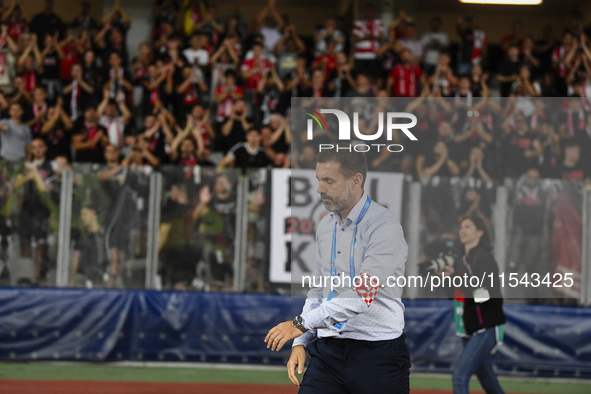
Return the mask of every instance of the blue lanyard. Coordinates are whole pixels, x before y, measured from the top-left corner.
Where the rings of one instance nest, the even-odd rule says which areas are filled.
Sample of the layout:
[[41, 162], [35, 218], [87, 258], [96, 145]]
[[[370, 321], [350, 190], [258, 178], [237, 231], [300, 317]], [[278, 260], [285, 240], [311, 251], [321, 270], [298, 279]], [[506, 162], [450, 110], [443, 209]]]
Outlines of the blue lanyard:
[[[351, 244], [350, 251], [350, 277], [352, 281], [355, 276], [354, 257], [354, 250], [356, 239], [357, 226], [363, 218], [367, 211], [371, 203], [370, 197], [368, 196], [364, 205], [355, 223]], [[336, 249], [336, 240], [337, 222], [335, 221], [333, 233], [331, 255], [331, 276], [337, 276], [335, 263], [336, 257], [335, 253]]]

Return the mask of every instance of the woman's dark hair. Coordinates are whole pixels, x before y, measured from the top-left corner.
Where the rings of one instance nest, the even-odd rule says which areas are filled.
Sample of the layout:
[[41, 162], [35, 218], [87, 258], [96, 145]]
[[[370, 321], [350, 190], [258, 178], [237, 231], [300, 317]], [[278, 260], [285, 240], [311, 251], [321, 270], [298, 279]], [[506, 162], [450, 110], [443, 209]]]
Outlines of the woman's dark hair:
[[488, 250], [492, 250], [492, 245], [490, 236], [486, 225], [484, 221], [480, 217], [476, 216], [464, 216], [460, 221], [460, 226], [463, 221], [467, 220], [471, 220], [474, 224], [477, 229], [483, 231], [483, 233], [478, 244], [478, 246], [482, 247]]

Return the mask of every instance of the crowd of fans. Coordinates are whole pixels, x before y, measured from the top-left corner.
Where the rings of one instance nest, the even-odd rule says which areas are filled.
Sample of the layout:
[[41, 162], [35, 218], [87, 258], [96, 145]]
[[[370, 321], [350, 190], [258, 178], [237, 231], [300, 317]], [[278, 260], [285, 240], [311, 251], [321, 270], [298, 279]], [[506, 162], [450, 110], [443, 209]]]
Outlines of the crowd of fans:
[[[435, 178], [455, 176], [487, 184], [504, 177], [556, 178], [591, 182], [591, 33], [579, 12], [573, 12], [571, 29], [563, 31], [559, 42], [550, 25], [544, 26], [541, 38], [535, 39], [521, 21], [514, 21], [499, 45], [490, 44], [476, 17], [464, 16], [455, 21], [432, 17], [428, 31], [418, 38], [416, 22], [403, 11], [386, 26], [369, 3], [350, 27], [339, 17], [327, 18], [311, 38], [302, 36], [274, 0], [270, 0], [251, 21], [236, 7], [231, 13], [221, 16], [214, 3], [198, 0], [157, 0], [153, 6], [153, 28], [150, 38], [139, 46], [136, 57], [130, 58], [127, 36], [133, 20], [118, 0], [111, 11], [98, 22], [90, 16], [90, 2], [82, 1], [74, 21], [64, 21], [53, 11], [54, 0], [45, 0], [43, 12], [31, 17], [23, 0], [13, 0], [9, 6], [0, 8], [2, 22], [0, 40], [0, 159], [4, 162], [26, 162], [20, 183], [37, 184], [46, 190], [54, 182], [53, 193], [58, 195], [61, 171], [73, 163], [98, 163], [106, 166], [109, 180], [126, 168], [159, 167], [163, 165], [251, 168], [270, 167], [314, 168], [316, 151], [307, 139], [305, 127], [294, 127], [290, 106], [292, 97], [301, 97], [306, 107], [319, 108], [329, 99], [332, 105], [348, 98], [379, 98], [360, 110], [359, 130], [370, 135], [376, 127], [376, 112], [394, 108], [378, 99], [390, 97], [405, 98], [403, 110], [417, 115], [416, 141], [406, 142], [402, 154], [367, 155], [370, 170], [403, 172], [427, 184]], [[480, 212], [480, 195], [467, 193], [458, 211]], [[456, 24], [457, 37], [450, 37], [442, 31], [442, 24]], [[28, 222], [30, 237], [34, 237], [35, 225]], [[35, 278], [39, 278], [40, 262], [36, 262]], [[85, 213], [86, 220], [92, 228], [92, 215]], [[21, 255], [32, 256], [30, 245]], [[50, 211], [35, 216], [50, 218]], [[481, 214], [490, 221], [490, 211]]]
[[[44, 10], [32, 18], [22, 0], [16, 0], [2, 11], [2, 31], [0, 39], [0, 107], [3, 113], [0, 158], [11, 161], [32, 159], [31, 140], [40, 139], [46, 147], [46, 161], [61, 157], [71, 161], [158, 167], [163, 164], [253, 167], [299, 165], [307, 147], [297, 147], [297, 161], [290, 157], [291, 141], [304, 141], [303, 131], [290, 129], [290, 97], [300, 97], [321, 98], [362, 97], [451, 98], [455, 107], [472, 108], [478, 103], [486, 108], [470, 119], [449, 110], [436, 118], [426, 109], [419, 144], [406, 151], [393, 167], [381, 164], [372, 168], [400, 171], [422, 178], [433, 175], [519, 176], [535, 165], [545, 177], [585, 178], [590, 175], [577, 155], [586, 159], [591, 149], [591, 103], [591, 58], [586, 29], [580, 13], [573, 13], [572, 28], [563, 32], [561, 42], [556, 42], [551, 26], [544, 26], [542, 39], [535, 40], [517, 20], [500, 43], [501, 62], [489, 60], [489, 43], [476, 18], [465, 16], [456, 20], [457, 37], [448, 37], [441, 29], [443, 20], [433, 16], [429, 30], [418, 38], [416, 22], [403, 12], [386, 27], [369, 4], [350, 28], [340, 18], [329, 18], [316, 31], [313, 41], [307, 45], [287, 16], [270, 0], [254, 19], [248, 20], [238, 7], [228, 15], [219, 15], [214, 2], [159, 0], [154, 3], [152, 38], [139, 46], [138, 55], [130, 60], [127, 36], [132, 20], [119, 1], [100, 22], [90, 17], [90, 2], [80, 2], [78, 17], [66, 23], [53, 10], [53, 0], [44, 0]], [[572, 97], [559, 108], [545, 108], [540, 96]], [[498, 104], [475, 99], [491, 96], [491, 90], [511, 99]], [[115, 160], [105, 158], [108, 145], [119, 154]], [[419, 102], [412, 109], [422, 114]], [[220, 154], [210, 161], [212, 151]]]

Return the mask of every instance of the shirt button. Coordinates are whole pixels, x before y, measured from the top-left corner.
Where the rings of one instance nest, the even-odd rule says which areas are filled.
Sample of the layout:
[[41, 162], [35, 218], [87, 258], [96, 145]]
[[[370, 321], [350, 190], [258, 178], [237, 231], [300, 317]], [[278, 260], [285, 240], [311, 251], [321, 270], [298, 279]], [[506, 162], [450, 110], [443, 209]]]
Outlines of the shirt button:
[[345, 231], [345, 229], [343, 228], [340, 230]]
[[336, 252], [339, 254], [342, 252], [340, 251]]

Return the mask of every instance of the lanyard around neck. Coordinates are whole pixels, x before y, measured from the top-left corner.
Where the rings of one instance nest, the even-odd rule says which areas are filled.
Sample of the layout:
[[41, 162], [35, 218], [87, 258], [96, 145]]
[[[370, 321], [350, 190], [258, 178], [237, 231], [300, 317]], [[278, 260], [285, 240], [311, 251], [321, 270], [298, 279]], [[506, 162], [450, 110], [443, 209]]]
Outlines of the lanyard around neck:
[[[363, 218], [367, 211], [371, 203], [370, 197], [368, 196], [364, 205], [355, 223], [351, 244], [350, 251], [350, 277], [352, 281], [355, 275], [354, 258], [354, 250], [356, 239], [357, 226]], [[333, 233], [331, 253], [331, 276], [337, 276], [335, 263], [336, 257], [336, 240], [337, 222], [335, 221]]]

